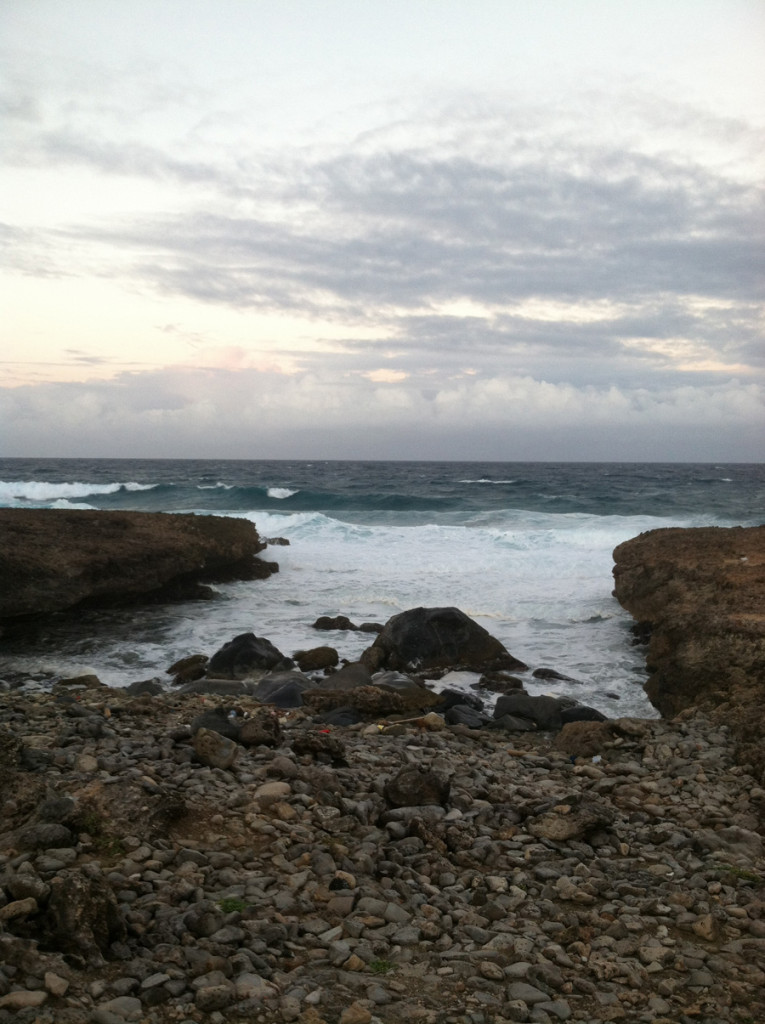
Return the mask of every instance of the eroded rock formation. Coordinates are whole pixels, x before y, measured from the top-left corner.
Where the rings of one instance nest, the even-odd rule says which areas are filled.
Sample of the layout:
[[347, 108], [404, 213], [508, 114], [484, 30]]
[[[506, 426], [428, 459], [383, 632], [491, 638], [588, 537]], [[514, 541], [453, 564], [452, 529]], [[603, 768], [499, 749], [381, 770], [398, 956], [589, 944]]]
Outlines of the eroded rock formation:
[[243, 519], [210, 516], [120, 511], [56, 510], [0, 508], [0, 619], [60, 611], [83, 603], [102, 604], [143, 600], [156, 596], [176, 597], [201, 596], [200, 586], [204, 583], [267, 577], [279, 567], [256, 557], [265, 547], [252, 523]]
[[650, 676], [645, 687], [650, 700], [663, 716], [671, 717], [692, 706], [711, 711], [717, 719], [731, 726], [741, 743], [743, 758], [757, 765], [760, 774], [765, 768], [762, 739], [765, 723], [765, 526], [746, 528], [672, 528], [648, 532], [619, 545], [614, 552], [615, 596], [641, 625], [641, 632], [649, 638], [647, 661]]

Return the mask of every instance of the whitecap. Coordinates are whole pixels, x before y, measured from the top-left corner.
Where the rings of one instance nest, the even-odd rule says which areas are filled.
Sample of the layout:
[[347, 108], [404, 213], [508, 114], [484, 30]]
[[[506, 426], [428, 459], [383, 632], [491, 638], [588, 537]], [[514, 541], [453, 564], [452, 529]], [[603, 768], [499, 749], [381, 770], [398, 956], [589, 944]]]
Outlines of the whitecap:
[[298, 490], [291, 490], [287, 488], [273, 487], [267, 488], [267, 496], [274, 499], [283, 500], [288, 498], [298, 493]]
[[53, 483], [44, 481], [0, 481], [0, 504], [6, 505], [21, 502], [41, 503], [100, 494], [112, 494], [121, 491], [135, 492], [154, 489], [155, 484], [140, 484], [136, 482], [117, 482], [106, 484], [100, 484], [81, 482]]
[[96, 510], [96, 506], [81, 502], [72, 502], [66, 499], [58, 499], [49, 505], [53, 509], [87, 510]]

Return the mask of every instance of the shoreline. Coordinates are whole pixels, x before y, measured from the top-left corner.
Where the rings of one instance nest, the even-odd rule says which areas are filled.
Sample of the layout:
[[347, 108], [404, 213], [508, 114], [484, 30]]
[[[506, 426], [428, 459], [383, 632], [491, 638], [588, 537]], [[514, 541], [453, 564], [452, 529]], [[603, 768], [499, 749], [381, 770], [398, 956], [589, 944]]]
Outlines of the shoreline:
[[[730, 701], [685, 708], [671, 718], [575, 721], [558, 731], [512, 731], [447, 724], [443, 716], [403, 710], [392, 697], [369, 706], [357, 725], [326, 724], [311, 704], [291, 709], [264, 705], [235, 680], [217, 693], [132, 693], [102, 686], [97, 679], [55, 684], [50, 692], [0, 691], [0, 1023], [29, 1020], [30, 1024], [213, 1024], [281, 1021], [302, 1024], [394, 1024], [405, 1018], [429, 1024], [504, 1024], [508, 1021], [649, 1024], [747, 1024], [765, 1016], [765, 795], [756, 761], [748, 762]], [[631, 543], [646, 566], [669, 574], [664, 549], [653, 563], [644, 548], [657, 540], [649, 533]], [[661, 634], [660, 602], [655, 604], [652, 639]], [[642, 592], [653, 593], [650, 573], [641, 573]], [[690, 596], [700, 594], [696, 561]]]

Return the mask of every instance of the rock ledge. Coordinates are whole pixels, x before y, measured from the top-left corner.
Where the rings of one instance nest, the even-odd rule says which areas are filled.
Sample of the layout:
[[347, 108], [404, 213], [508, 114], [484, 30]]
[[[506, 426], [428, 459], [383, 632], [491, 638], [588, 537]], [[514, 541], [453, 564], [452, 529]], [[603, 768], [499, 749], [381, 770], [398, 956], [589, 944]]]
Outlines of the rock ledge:
[[664, 717], [671, 717], [691, 707], [704, 708], [731, 727], [741, 744], [741, 756], [755, 764], [760, 775], [765, 771], [765, 755], [761, 741], [765, 724], [765, 527], [664, 529], [647, 532], [618, 546], [614, 552], [615, 597], [640, 622], [642, 635], [650, 637], [647, 658], [650, 675], [645, 688], [650, 700]]
[[264, 578], [279, 568], [275, 564], [262, 561], [256, 555], [265, 548], [253, 524], [247, 520], [213, 516], [119, 511], [0, 509], [0, 620], [56, 612], [82, 604], [111, 604], [165, 598], [204, 597], [200, 584], [230, 580]]

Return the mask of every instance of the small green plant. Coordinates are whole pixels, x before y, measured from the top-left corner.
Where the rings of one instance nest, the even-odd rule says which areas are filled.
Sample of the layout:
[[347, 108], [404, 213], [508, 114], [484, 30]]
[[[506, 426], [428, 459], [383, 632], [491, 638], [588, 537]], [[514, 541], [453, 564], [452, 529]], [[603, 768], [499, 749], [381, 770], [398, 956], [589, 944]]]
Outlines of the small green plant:
[[379, 975], [384, 975], [396, 969], [396, 965], [391, 961], [384, 959], [377, 959], [369, 962], [369, 967], [372, 972]]
[[720, 866], [720, 872], [729, 878], [758, 884], [764, 881], [762, 877], [755, 872], [732, 865], [725, 864]]
[[91, 837], [94, 847], [101, 855], [118, 857], [124, 855], [126, 851], [121, 839], [108, 832], [102, 817], [96, 811], [89, 811], [82, 815], [78, 823], [80, 830], [85, 832]]
[[245, 910], [247, 906], [246, 902], [240, 898], [236, 897], [226, 897], [219, 900], [219, 907], [224, 913], [241, 912]]

